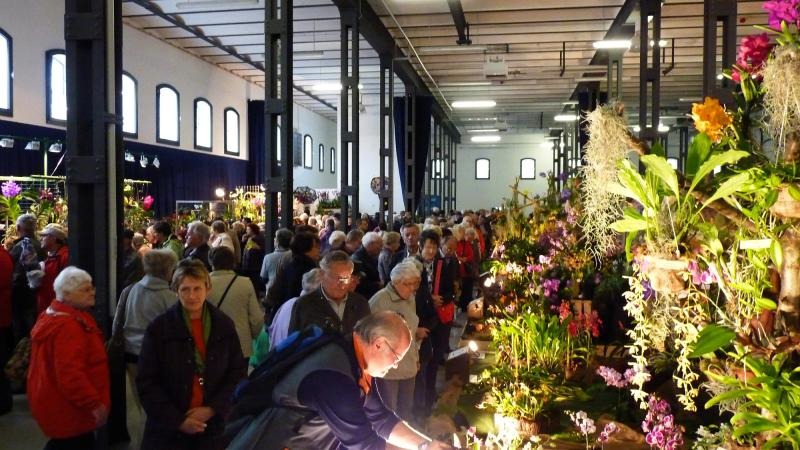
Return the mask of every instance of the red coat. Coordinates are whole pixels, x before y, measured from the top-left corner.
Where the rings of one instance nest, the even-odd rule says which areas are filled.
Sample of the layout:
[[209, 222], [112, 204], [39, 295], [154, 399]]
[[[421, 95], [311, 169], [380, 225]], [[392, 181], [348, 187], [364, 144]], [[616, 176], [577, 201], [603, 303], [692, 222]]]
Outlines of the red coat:
[[39, 317], [31, 332], [31, 354], [27, 385], [27, 394], [32, 414], [46, 436], [53, 438], [67, 438], [93, 431], [97, 428], [92, 411], [103, 405], [110, 409], [109, 368], [101, 331], [90, 313], [76, 309], [59, 301], [53, 301], [49, 308]]
[[37, 293], [37, 306], [36, 313], [37, 317], [46, 309], [55, 298], [53, 286], [54, 280], [63, 269], [69, 265], [69, 252], [67, 246], [61, 246], [56, 253], [47, 257], [44, 263], [44, 275], [42, 279], [41, 285]]
[[475, 259], [472, 244], [465, 240], [458, 240], [457, 245], [456, 254], [459, 259], [466, 259], [460, 262], [459, 275], [462, 278], [469, 278], [473, 277], [473, 266], [475, 263]]
[[12, 281], [14, 264], [12, 258], [8, 252], [4, 247], [0, 246], [0, 328], [10, 327], [12, 323], [11, 318], [12, 312], [11, 301]]

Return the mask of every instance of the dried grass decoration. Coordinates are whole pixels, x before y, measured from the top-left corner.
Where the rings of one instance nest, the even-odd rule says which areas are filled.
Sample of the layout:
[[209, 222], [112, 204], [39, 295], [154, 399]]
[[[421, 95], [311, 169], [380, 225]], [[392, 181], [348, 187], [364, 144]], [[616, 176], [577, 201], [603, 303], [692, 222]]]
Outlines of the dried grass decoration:
[[581, 185], [584, 209], [583, 218], [581, 224], [587, 238], [591, 252], [599, 258], [615, 248], [617, 244], [616, 233], [610, 228], [611, 224], [620, 218], [623, 210], [624, 198], [607, 190], [608, 185], [617, 181], [617, 174], [620, 161], [625, 158], [630, 150], [630, 140], [627, 123], [622, 112], [622, 106], [618, 104], [613, 106], [600, 106], [586, 116], [590, 138], [585, 148], [585, 164], [581, 169], [584, 179]]
[[793, 46], [781, 46], [775, 49], [773, 57], [766, 62], [763, 71], [763, 85], [765, 89], [764, 102], [764, 108], [768, 118], [769, 130], [777, 144], [777, 158], [781, 161], [781, 154], [786, 144], [787, 137], [800, 133], [800, 49]]

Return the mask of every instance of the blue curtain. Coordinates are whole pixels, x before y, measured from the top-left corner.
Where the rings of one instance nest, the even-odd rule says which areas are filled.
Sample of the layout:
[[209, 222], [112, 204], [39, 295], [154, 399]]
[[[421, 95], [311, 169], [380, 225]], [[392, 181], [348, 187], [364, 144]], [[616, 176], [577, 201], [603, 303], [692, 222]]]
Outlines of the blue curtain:
[[[251, 184], [248, 178], [250, 170], [248, 161], [129, 141], [124, 142], [125, 149], [135, 156], [135, 162], [124, 162], [124, 178], [151, 181], [151, 184], [140, 188], [143, 195], [152, 195], [155, 200], [153, 207], [157, 218], [174, 213], [176, 200], [208, 200], [215, 199], [214, 190], [218, 187], [229, 189], [239, 185]], [[47, 154], [50, 175], [64, 154], [48, 153], [44, 143], [48, 140], [64, 142], [65, 130], [49, 128], [7, 121], [0, 121], [0, 134], [35, 139], [44, 139], [40, 151], [27, 151], [23, 150], [27, 140], [20, 139], [16, 141], [13, 149], [0, 148], [0, 175], [23, 176], [43, 173], [43, 152]], [[143, 154], [148, 158], [148, 165], [144, 168], [140, 167], [139, 159]], [[54, 174], [64, 176], [64, 163], [62, 162]], [[160, 164], [159, 169], [152, 166], [153, 157], [158, 157]]]
[[249, 162], [247, 174], [247, 185], [265, 184], [266, 178], [266, 159], [265, 136], [265, 102], [262, 100], [250, 100], [248, 103], [248, 128]]
[[[422, 189], [425, 180], [427, 160], [430, 144], [431, 123], [433, 102], [433, 98], [429, 96], [417, 96], [415, 103], [416, 110], [414, 126], [416, 131], [415, 136], [414, 172], [413, 193], [418, 200], [417, 204], [418, 208], [423, 204]], [[405, 107], [408, 97], [394, 97], [394, 113], [396, 153], [399, 169], [399, 174], [402, 190], [406, 193], [406, 184], [405, 163], [405, 140], [406, 136], [405, 117]]]

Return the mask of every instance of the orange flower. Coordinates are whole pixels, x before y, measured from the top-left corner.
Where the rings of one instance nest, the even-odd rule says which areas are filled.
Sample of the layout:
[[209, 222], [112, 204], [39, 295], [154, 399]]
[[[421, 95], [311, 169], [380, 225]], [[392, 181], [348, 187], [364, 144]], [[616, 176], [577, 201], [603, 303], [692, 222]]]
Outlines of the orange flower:
[[725, 127], [731, 124], [731, 119], [724, 107], [720, 104], [718, 99], [706, 97], [704, 103], [701, 104], [697, 103], [693, 104], [692, 111], [692, 116], [697, 130], [709, 136], [712, 141], [717, 142], [721, 139]]

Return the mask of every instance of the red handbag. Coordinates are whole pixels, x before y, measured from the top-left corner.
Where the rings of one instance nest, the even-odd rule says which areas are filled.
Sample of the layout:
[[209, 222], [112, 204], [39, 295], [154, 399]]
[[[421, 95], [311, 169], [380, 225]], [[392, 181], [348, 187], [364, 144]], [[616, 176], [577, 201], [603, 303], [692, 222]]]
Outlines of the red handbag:
[[[449, 302], [435, 308], [441, 323], [447, 325], [451, 324], [453, 322], [455, 313], [455, 306], [454, 302]], [[440, 279], [443, 262], [440, 258], [437, 263], [434, 281], [434, 287], [432, 293], [434, 295], [438, 295]]]

